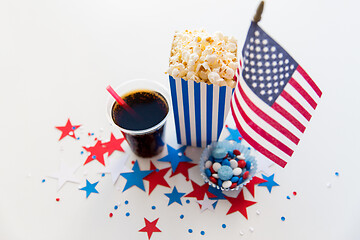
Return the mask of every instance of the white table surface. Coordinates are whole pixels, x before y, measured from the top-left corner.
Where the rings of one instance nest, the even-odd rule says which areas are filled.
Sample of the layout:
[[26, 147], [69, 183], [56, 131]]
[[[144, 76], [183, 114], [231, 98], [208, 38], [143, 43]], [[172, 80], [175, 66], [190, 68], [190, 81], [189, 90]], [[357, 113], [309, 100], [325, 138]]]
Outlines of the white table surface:
[[[245, 191], [245, 198], [258, 203], [248, 208], [249, 221], [239, 213], [225, 215], [231, 205], [225, 202], [218, 205], [215, 211], [201, 213], [195, 198], [182, 198], [183, 206], [175, 203], [167, 207], [168, 200], [165, 195], [171, 189], [158, 187], [150, 196], [135, 187], [121, 193], [126, 181], [121, 176], [114, 186], [110, 174], [101, 177], [102, 166], [95, 161], [78, 169], [75, 175], [81, 179], [80, 184], [67, 183], [57, 192], [57, 180], [46, 177], [57, 170], [61, 160], [71, 164], [82, 164], [86, 157], [80, 154], [81, 146], [93, 143], [93, 138], [86, 136], [89, 131], [106, 139], [112, 130], [120, 138], [119, 130], [110, 126], [105, 115], [105, 105], [108, 94], [104, 88], [109, 84], [115, 86], [126, 80], [137, 78], [147, 78], [156, 80], [168, 87], [168, 78], [164, 73], [167, 69], [171, 40], [175, 30], [192, 29], [203, 27], [211, 32], [220, 30], [238, 38], [241, 47], [258, 3], [250, 0], [142, 1], [89, 0], [85, 1], [55, 0], [1, 0], [0, 5], [0, 107], [1, 111], [0, 138], [1, 151], [0, 184], [0, 239], [147, 239], [146, 233], [138, 232], [144, 226], [144, 217], [152, 221], [159, 217], [157, 226], [162, 232], [153, 234], [151, 239], [326, 239], [360, 239], [360, 216], [358, 176], [360, 165], [358, 153], [359, 144], [360, 100], [359, 62], [360, 22], [358, 16], [360, 2], [347, 0], [295, 1], [275, 0], [267, 1], [260, 25], [284, 47], [306, 70], [323, 90], [323, 97], [296, 151], [285, 169], [274, 166], [270, 168], [280, 186], [273, 189], [270, 195], [265, 187], [256, 187], [255, 200]], [[64, 125], [67, 119], [84, 126], [79, 141], [69, 138], [58, 141], [60, 134], [54, 127]], [[99, 194], [93, 194], [86, 200], [84, 192], [77, 190], [85, 185], [85, 178], [92, 182], [100, 181], [97, 187]], [[176, 185], [179, 191], [189, 193], [192, 185], [181, 176], [170, 179], [171, 186]], [[176, 147], [172, 117], [168, 123], [167, 143]], [[190, 170], [190, 178], [202, 185], [197, 166]], [[193, 158], [199, 153], [199, 149], [188, 148], [188, 152]], [[141, 160], [140, 169], [149, 169], [149, 163]], [[116, 211], [112, 208], [119, 202], [121, 206]], [[184, 214], [185, 218], [180, 221], [179, 214]], [[185, 203], [185, 199], [191, 199], [190, 205]], [[337, 177], [333, 174], [337, 171], [341, 174]], [[297, 191], [298, 195], [294, 197], [292, 191]], [[225, 222], [227, 229], [220, 227]], [[150, 208], [156, 204], [156, 211]], [[127, 218], [124, 212], [131, 212]], [[285, 215], [285, 222], [279, 219]], [[190, 227], [194, 233], [187, 233]], [[203, 229], [206, 235], [199, 234]]]

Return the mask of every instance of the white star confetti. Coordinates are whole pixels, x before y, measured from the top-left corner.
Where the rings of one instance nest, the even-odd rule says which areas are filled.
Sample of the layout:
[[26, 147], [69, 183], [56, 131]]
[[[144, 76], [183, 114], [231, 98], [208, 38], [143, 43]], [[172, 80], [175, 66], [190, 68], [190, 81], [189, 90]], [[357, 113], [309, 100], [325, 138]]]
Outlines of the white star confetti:
[[132, 171], [132, 170], [126, 166], [126, 163], [129, 157], [129, 155], [128, 154], [124, 155], [123, 153], [118, 153], [114, 152], [110, 157], [108, 157], [107, 163], [105, 169], [100, 173], [111, 173], [112, 180], [113, 184], [115, 184], [119, 177], [121, 173], [133, 172]]
[[59, 191], [66, 182], [78, 183], [79, 185], [79, 181], [74, 175], [75, 171], [80, 167], [80, 164], [77, 165], [72, 167], [67, 166], [62, 160], [61, 162], [59, 171], [51, 175], [48, 176], [52, 178], [58, 179], [58, 187], [57, 191]]
[[203, 200], [199, 200], [197, 201], [201, 206], [201, 212], [205, 211], [207, 209], [211, 211], [214, 211], [214, 207], [213, 204], [218, 200], [210, 200], [207, 195], [206, 193]]

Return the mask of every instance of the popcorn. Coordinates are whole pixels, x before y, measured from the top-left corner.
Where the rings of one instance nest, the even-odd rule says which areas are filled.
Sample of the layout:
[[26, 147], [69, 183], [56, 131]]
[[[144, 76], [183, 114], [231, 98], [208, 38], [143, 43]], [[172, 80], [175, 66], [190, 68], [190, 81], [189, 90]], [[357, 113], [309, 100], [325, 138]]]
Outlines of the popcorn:
[[237, 42], [235, 38], [226, 36], [221, 32], [217, 32], [212, 35], [208, 34], [205, 30], [198, 30], [192, 31], [186, 30], [184, 31], [175, 33], [172, 45], [169, 67], [167, 73], [176, 78], [182, 78], [185, 80], [192, 80], [198, 82], [204, 82], [208, 84], [213, 84], [221, 86], [228, 86], [234, 88], [236, 84], [234, 77], [236, 71], [239, 66], [237, 58]]

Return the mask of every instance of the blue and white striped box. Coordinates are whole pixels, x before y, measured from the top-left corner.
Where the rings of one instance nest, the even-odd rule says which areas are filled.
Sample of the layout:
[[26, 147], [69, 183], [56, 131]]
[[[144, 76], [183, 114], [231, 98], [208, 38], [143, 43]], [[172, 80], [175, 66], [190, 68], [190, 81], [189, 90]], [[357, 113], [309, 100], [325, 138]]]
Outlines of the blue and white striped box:
[[212, 142], [217, 141], [223, 128], [226, 116], [228, 115], [233, 88], [226, 86], [209, 85], [202, 82], [198, 83], [192, 80], [186, 81], [185, 79], [169, 77], [172, 101], [177, 139], [178, 144], [200, 147], [205, 147]]

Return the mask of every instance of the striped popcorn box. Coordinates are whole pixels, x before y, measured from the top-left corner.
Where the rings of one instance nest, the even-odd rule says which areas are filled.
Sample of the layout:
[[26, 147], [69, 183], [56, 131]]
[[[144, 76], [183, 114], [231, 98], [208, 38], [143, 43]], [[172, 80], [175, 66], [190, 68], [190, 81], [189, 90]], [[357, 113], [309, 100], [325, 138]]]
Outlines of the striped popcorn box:
[[230, 103], [233, 91], [233, 88], [226, 86], [209, 85], [203, 82], [198, 83], [192, 80], [187, 81], [181, 78], [174, 78], [169, 75], [171, 94], [174, 116], [177, 141], [179, 144], [199, 147], [205, 147], [212, 142], [217, 141], [223, 128], [225, 120], [230, 108]]

